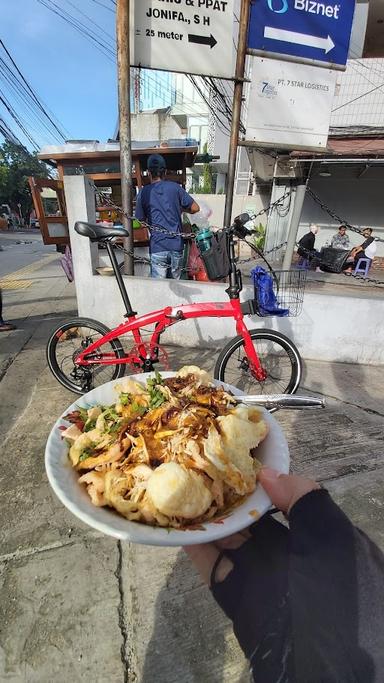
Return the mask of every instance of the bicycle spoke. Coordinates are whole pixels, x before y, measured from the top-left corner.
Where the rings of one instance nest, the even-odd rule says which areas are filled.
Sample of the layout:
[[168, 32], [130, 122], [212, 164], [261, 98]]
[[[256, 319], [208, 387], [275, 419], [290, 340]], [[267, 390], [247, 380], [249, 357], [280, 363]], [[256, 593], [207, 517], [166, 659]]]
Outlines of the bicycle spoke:
[[[49, 344], [49, 357], [50, 366], [55, 375], [64, 386], [80, 393], [101, 385], [124, 373], [124, 366], [113, 364], [93, 363], [88, 366], [80, 366], [76, 364], [76, 358], [92, 344], [103, 337], [107, 329], [95, 321], [95, 327], [88, 326], [85, 319], [78, 319], [78, 324], [64, 325], [52, 334]], [[109, 359], [124, 355], [120, 342], [111, 341], [104, 344], [95, 352]]]
[[227, 353], [223, 350], [224, 356], [223, 361], [219, 360], [220, 366], [220, 377], [229, 384], [233, 385], [245, 393], [265, 394], [272, 393], [285, 393], [290, 391], [292, 386], [292, 380], [296, 375], [298, 371], [296, 358], [292, 352], [289, 340], [282, 342], [278, 334], [271, 331], [259, 332], [255, 330], [252, 334], [252, 341], [262, 369], [266, 375], [264, 380], [257, 380], [251, 364], [247, 357], [242, 339], [240, 338], [236, 346], [230, 344]]

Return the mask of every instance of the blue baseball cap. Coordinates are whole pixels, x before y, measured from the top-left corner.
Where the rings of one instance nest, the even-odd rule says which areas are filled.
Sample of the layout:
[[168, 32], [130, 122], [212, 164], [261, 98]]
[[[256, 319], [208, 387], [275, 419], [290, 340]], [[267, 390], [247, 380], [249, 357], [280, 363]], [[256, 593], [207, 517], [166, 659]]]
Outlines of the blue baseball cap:
[[163, 156], [159, 154], [153, 154], [149, 156], [147, 163], [147, 169], [150, 170], [163, 170], [167, 169], [165, 160]]

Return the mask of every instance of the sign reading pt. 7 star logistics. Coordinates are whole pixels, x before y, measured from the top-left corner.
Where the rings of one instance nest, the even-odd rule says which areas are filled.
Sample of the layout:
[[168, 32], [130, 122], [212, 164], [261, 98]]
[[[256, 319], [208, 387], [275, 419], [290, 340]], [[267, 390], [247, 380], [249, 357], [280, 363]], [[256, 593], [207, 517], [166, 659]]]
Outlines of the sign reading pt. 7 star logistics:
[[232, 46], [233, 30], [233, 0], [137, 0], [134, 4], [134, 53], [131, 59], [133, 65], [169, 71], [232, 78], [234, 74], [234, 62]]
[[304, 63], [312, 62], [330, 68], [344, 69], [347, 59], [355, 5], [355, 0], [342, 0], [318, 2], [317, 0], [256, 0], [251, 7], [248, 46], [254, 53], [264, 57], [277, 56]]
[[328, 70], [305, 64], [296, 64], [284, 61], [253, 57], [252, 81], [249, 99], [246, 132], [246, 140], [244, 144], [292, 149], [304, 149], [315, 150], [324, 149], [327, 144], [329, 125], [337, 75], [334, 70]]

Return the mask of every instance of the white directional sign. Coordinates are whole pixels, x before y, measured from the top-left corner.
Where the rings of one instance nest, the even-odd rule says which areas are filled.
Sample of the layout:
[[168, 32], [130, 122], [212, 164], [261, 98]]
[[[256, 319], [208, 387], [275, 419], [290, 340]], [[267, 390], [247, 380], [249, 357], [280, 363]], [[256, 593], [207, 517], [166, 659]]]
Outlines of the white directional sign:
[[246, 143], [292, 149], [321, 149], [326, 147], [327, 143], [331, 110], [335, 90], [336, 78], [335, 71], [303, 64], [253, 57], [252, 81], [248, 107], [246, 138]]
[[267, 38], [287, 43], [291, 43], [320, 49], [326, 54], [336, 46], [328, 34], [327, 38], [304, 34], [292, 31], [266, 26], [264, 29], [264, 36]]
[[134, 5], [133, 38], [134, 50], [131, 59], [132, 65], [170, 71], [230, 78], [234, 77], [234, 52], [232, 48], [233, 28], [233, 0], [135, 0]]

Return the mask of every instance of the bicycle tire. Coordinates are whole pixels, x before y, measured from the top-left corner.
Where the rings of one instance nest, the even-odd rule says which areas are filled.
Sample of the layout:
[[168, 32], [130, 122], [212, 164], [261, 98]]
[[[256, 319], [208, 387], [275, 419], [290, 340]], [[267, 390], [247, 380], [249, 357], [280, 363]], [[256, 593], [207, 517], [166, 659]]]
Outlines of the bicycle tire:
[[[302, 374], [302, 360], [296, 347], [289, 338], [276, 331], [267, 329], [252, 329], [249, 333], [253, 342], [269, 341], [278, 348], [282, 349], [289, 361], [290, 368], [287, 372], [287, 379], [276, 378], [269, 374], [265, 381], [261, 382], [255, 379], [250, 373], [244, 348], [241, 352], [244, 341], [241, 335], [234, 338], [223, 348], [216, 362], [214, 373], [215, 379], [229, 383], [241, 389], [247, 393], [295, 393], [299, 385]], [[255, 347], [263, 367], [268, 371], [268, 361], [271, 366], [270, 358], [275, 362], [274, 372], [277, 372], [276, 359], [280, 357], [276, 354], [266, 354], [265, 359], [259, 348]], [[236, 371], [229, 372], [228, 364], [230, 360], [239, 349], [239, 355], [235, 362], [240, 368], [239, 378], [236, 382]], [[243, 358], [239, 357], [243, 352]]]
[[[98, 321], [91, 319], [78, 317], [64, 322], [53, 330], [47, 343], [46, 354], [48, 365], [55, 378], [66, 388], [73, 392], [81, 395], [98, 385], [88, 383], [89, 387], [85, 388], [83, 384], [72, 381], [70, 372], [64, 372], [57, 358], [57, 349], [59, 340], [63, 338], [64, 333], [71, 329], [76, 330], [80, 328], [87, 328], [96, 332], [100, 335], [104, 335], [111, 331], [108, 327]], [[110, 381], [124, 376], [125, 372], [125, 364], [117, 364], [117, 365], [107, 366], [95, 365], [87, 371], [92, 374], [92, 380], [94, 380], [95, 374], [94, 368], [107, 367], [112, 369], [111, 375], [113, 375], [104, 381]], [[116, 358], [122, 358], [126, 355], [119, 339], [118, 338], [108, 342], [115, 354]], [[73, 337], [69, 337], [69, 340], [78, 338], [77, 331]], [[73, 358], [76, 350], [69, 357]], [[72, 367], [75, 368], [74, 362]]]

